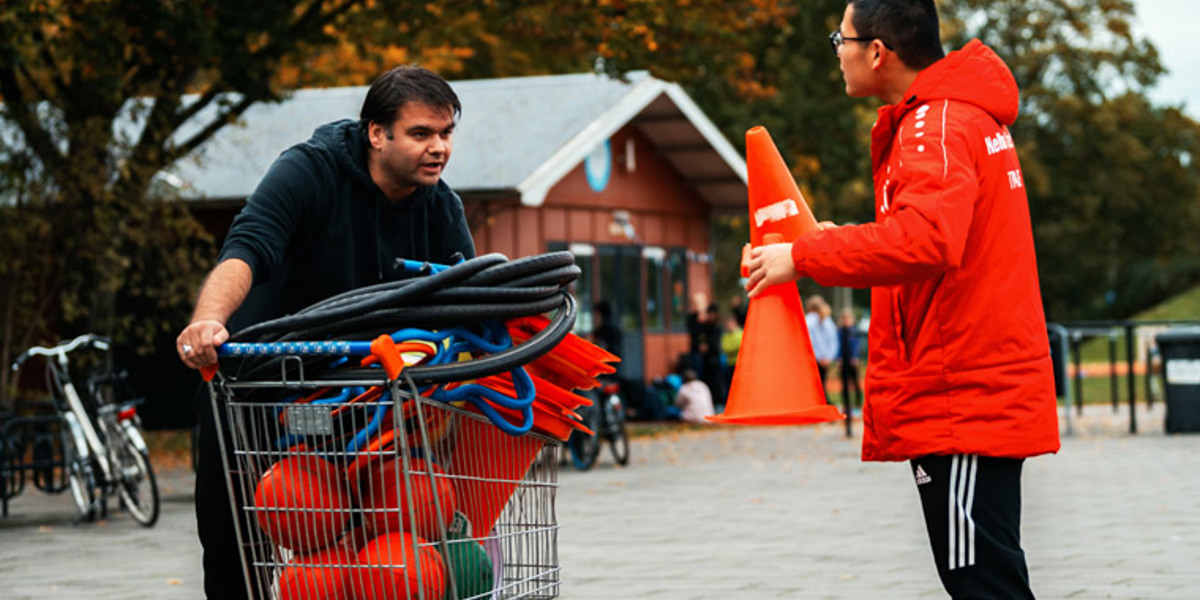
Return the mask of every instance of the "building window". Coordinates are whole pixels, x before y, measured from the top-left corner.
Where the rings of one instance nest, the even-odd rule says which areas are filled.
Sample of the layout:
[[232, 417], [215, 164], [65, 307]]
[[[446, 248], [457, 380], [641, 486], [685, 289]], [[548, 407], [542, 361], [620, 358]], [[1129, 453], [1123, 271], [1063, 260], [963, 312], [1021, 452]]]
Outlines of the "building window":
[[666, 249], [658, 247], [645, 247], [642, 252], [647, 276], [646, 281], [645, 311], [646, 317], [646, 330], [659, 333], [665, 329], [666, 317], [666, 310], [664, 302], [667, 255]]
[[668, 325], [671, 331], [682, 332], [687, 331], [686, 318], [688, 307], [687, 273], [686, 248], [671, 248], [668, 252], [666, 258], [666, 280], [669, 287], [669, 316]]
[[622, 331], [631, 332], [642, 331], [641, 290], [641, 255], [638, 247], [617, 245], [600, 245], [599, 250], [599, 267], [598, 278], [600, 289], [596, 299], [608, 300], [612, 305], [618, 324]]
[[554, 252], [568, 250], [575, 256], [575, 263], [581, 270], [581, 276], [571, 284], [569, 291], [574, 297], [578, 304], [576, 321], [572, 332], [581, 336], [590, 335], [594, 328], [592, 306], [594, 302], [593, 282], [595, 247], [589, 244], [576, 243], [568, 244], [564, 242], [549, 242], [548, 247], [549, 251]]

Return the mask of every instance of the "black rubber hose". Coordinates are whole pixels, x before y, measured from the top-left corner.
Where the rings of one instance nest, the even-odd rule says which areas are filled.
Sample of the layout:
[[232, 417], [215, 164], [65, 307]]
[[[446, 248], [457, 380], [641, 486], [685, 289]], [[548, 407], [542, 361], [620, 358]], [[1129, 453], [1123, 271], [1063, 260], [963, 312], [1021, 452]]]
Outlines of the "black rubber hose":
[[[440, 365], [408, 367], [404, 370], [414, 381], [422, 385], [475, 379], [511, 371], [542, 356], [551, 350], [571, 332], [577, 315], [577, 304], [573, 297], [563, 290], [553, 300], [558, 310], [549, 325], [526, 341], [501, 352], [462, 362]], [[302, 360], [306, 379], [317, 379], [326, 382], [371, 380], [380, 376], [378, 369], [345, 365], [335, 369], [326, 368], [330, 361], [330, 357], [319, 357]], [[239, 380], [252, 381], [264, 378], [275, 378], [282, 373], [284, 357], [268, 357], [252, 362], [243, 363], [238, 375]], [[299, 378], [299, 372], [292, 366], [295, 362], [293, 358], [288, 364], [289, 377]], [[540, 314], [546, 311], [539, 311], [531, 314]]]
[[289, 315], [254, 325], [243, 330], [231, 338], [235, 341], [246, 341], [264, 335], [286, 331], [301, 331], [388, 305], [393, 305], [406, 297], [417, 296], [435, 291], [457, 283], [484, 269], [496, 260], [506, 260], [503, 255], [491, 254], [463, 262], [429, 276], [403, 281], [413, 281], [394, 289], [368, 293], [366, 298], [355, 300], [356, 296], [339, 295], [333, 303], [321, 302], [294, 315]]
[[[563, 291], [562, 306], [548, 326], [523, 343], [501, 352], [462, 362], [439, 365], [407, 367], [404, 371], [416, 384], [425, 385], [470, 380], [508, 372], [525, 365], [549, 352], [570, 333], [575, 321], [577, 305], [573, 297]], [[379, 378], [380, 370], [360, 367], [344, 367], [327, 372], [321, 377], [322, 381], [350, 381]]]
[[529, 302], [505, 304], [450, 305], [407, 307], [380, 310], [285, 336], [280, 341], [338, 338], [345, 339], [347, 333], [373, 330], [379, 333], [388, 333], [406, 327], [434, 328], [493, 319], [502, 319], [540, 314], [556, 309], [561, 305], [561, 300], [556, 296]]
[[480, 272], [463, 281], [463, 285], [474, 286], [488, 286], [495, 285], [521, 277], [555, 268], [574, 264], [574, 256], [569, 252], [561, 251], [526, 257], [495, 266]]
[[[379, 294], [391, 292], [395, 289], [411, 285], [432, 275], [422, 275], [422, 276], [386, 282], [347, 291], [318, 302], [296, 313], [303, 314], [342, 306], [347, 303], [356, 303], [362, 299]], [[507, 257], [498, 253], [490, 253], [450, 267], [446, 270], [471, 268], [471, 277], [481, 271], [508, 263]]]
[[[501, 254], [488, 254], [427, 275], [350, 290], [314, 304], [294, 314], [255, 325], [234, 335], [232, 341], [257, 342], [339, 340], [367, 340], [408, 327], [439, 329], [452, 326], [474, 328], [484, 321], [501, 320], [556, 311], [556, 318], [536, 340], [550, 340], [546, 347], [530, 346], [534, 339], [504, 352], [452, 365], [414, 368], [419, 376], [425, 368], [436, 369], [421, 382], [442, 382], [479, 377], [511, 370], [549, 351], [570, 332], [576, 317], [576, 302], [562, 289], [582, 274], [570, 252], [554, 252], [510, 261]], [[343, 365], [331, 371], [329, 357], [310, 357], [297, 362], [295, 358], [288, 359], [287, 370], [296, 371], [291, 365], [303, 365], [307, 379], [321, 373], [320, 379], [377, 377], [379, 372]], [[274, 379], [282, 376], [284, 357], [246, 357], [232, 363], [238, 379]]]
[[545, 271], [524, 276], [520, 278], [498, 284], [502, 287], [496, 289], [522, 288], [532, 286], [538, 286], [553, 285], [557, 287], [565, 285], [579, 278], [583, 271], [576, 265], [572, 264]]

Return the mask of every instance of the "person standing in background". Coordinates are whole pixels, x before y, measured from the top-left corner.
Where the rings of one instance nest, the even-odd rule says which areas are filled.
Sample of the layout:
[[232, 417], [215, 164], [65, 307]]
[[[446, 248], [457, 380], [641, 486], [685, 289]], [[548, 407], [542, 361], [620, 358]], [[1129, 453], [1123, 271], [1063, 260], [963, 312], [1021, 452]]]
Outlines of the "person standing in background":
[[844, 413], [849, 414], [854, 407], [861, 405], [862, 397], [861, 388], [859, 382], [859, 365], [860, 335], [856, 325], [854, 310], [848, 307], [841, 310], [837, 332], [838, 338], [838, 356], [840, 376], [842, 387]]
[[838, 353], [838, 347], [837, 328], [831, 317], [832, 309], [821, 295], [812, 295], [806, 303], [806, 322], [823, 389], [827, 386], [829, 369], [837, 359]]
[[[731, 387], [738, 355], [743, 337], [743, 329], [735, 312], [725, 317], [723, 325], [723, 330], [720, 340], [720, 347], [723, 359], [723, 386], [727, 396]], [[718, 409], [724, 408], [722, 404]]]

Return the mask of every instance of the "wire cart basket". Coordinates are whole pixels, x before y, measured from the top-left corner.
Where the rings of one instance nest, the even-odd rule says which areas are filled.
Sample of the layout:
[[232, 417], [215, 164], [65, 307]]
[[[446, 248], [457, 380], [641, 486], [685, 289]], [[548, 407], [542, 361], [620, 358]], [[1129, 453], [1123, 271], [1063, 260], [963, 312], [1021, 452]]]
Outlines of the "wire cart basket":
[[[271, 382], [224, 382], [211, 386], [214, 409], [224, 411], [228, 430], [222, 432], [231, 499], [243, 518], [236, 519], [245, 575], [256, 599], [477, 599], [554, 598], [558, 596], [557, 526], [554, 504], [557, 481], [556, 440], [534, 433], [514, 437], [497, 429], [480, 414], [405, 391], [401, 381], [290, 382], [282, 379]], [[251, 402], [238, 400], [240, 391], [266, 386], [307, 394], [309, 401]], [[327, 390], [350, 387], [364, 390], [349, 402], [321, 402]], [[362, 433], [380, 431], [372, 439]]]
[[587, 431], [575, 409], [591, 402], [571, 390], [594, 388], [598, 374], [613, 373], [617, 357], [570, 333], [575, 320], [575, 301], [564, 289], [580, 272], [570, 253], [552, 253], [510, 261], [501, 255], [487, 255], [448, 266], [414, 265], [423, 276], [341, 294], [286, 317], [249, 327], [218, 348], [218, 355], [238, 360], [207, 371], [247, 592], [252, 600], [485, 600], [557, 598], [560, 585], [555, 506], [559, 444], [576, 430]]

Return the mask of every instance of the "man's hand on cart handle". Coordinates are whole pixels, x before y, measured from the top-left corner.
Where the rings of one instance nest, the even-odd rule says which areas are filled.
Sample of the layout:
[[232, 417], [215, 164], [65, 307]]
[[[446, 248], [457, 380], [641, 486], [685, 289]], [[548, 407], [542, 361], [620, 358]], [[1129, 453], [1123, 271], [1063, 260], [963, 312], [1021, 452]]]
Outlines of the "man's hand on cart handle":
[[213, 320], [197, 320], [186, 327], [180, 334], [177, 339], [176, 349], [182, 362], [190, 368], [195, 369], [201, 369], [205, 367], [214, 367], [217, 363], [217, 356], [216, 347], [224, 343], [229, 337], [228, 331], [221, 322]]

